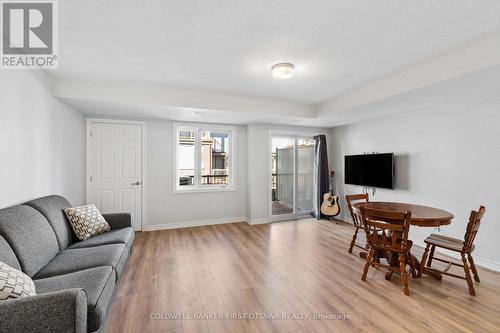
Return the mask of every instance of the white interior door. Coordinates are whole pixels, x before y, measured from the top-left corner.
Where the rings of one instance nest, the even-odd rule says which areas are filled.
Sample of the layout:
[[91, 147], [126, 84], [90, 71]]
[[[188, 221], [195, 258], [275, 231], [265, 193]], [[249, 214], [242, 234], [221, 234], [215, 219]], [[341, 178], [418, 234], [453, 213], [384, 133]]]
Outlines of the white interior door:
[[142, 147], [142, 125], [138, 124], [118, 123], [108, 123], [92, 122], [90, 136], [90, 203], [94, 203], [102, 213], [130, 212], [132, 217], [132, 224], [135, 230], [141, 230], [142, 206], [142, 188], [143, 184], [142, 173], [142, 160], [143, 156]]

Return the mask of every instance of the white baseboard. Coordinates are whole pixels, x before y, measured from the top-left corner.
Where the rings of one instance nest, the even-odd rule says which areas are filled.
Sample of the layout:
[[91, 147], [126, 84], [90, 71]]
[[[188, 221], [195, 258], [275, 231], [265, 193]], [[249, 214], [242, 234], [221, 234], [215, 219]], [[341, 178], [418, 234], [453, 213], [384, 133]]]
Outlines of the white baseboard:
[[270, 222], [268, 218], [252, 219], [247, 218], [246, 221], [249, 225], [255, 225], [262, 224], [266, 224]]
[[225, 218], [209, 219], [194, 221], [189, 221], [175, 222], [163, 224], [146, 225], [143, 231], [151, 231], [173, 229], [191, 227], [203, 226], [212, 225], [232, 223], [243, 222], [247, 221], [247, 217], [233, 217], [229, 218]]
[[303, 214], [305, 215], [289, 216], [291, 215], [283, 216], [276, 216], [268, 218], [264, 218], [252, 219], [247, 218], [247, 223], [251, 225], [264, 224], [265, 224], [273, 222], [286, 221], [302, 219], [307, 218], [311, 218], [313, 217], [309, 214]]
[[[175, 222], [166, 224], [146, 225], [143, 231], [151, 231], [173, 229], [191, 227], [212, 225], [232, 223], [242, 222], [246, 222], [250, 225], [267, 224], [267, 223], [306, 218], [310, 217], [308, 214], [303, 216], [289, 217], [278, 217], [268, 218], [250, 219], [246, 217], [236, 217], [226, 218], [210, 219], [194, 221]], [[477, 266], [496, 272], [500, 272], [500, 262], [498, 262], [476, 256], [474, 256], [474, 260]], [[456, 253], [444, 250], [438, 250], [436, 253], [453, 257], [456, 257]], [[414, 244], [421, 247], [425, 247], [424, 239], [413, 239]], [[339, 219], [347, 222], [352, 223], [349, 216], [339, 215]]]
[[497, 272], [500, 272], [500, 263], [488, 259], [480, 258], [482, 257], [473, 256], [474, 261], [476, 265], [489, 270]]
[[341, 214], [337, 216], [339, 217], [335, 217], [336, 219], [346, 222], [350, 224], [353, 224], [351, 217], [347, 215], [345, 215], [341, 213]]
[[[473, 255], [474, 263], [482, 268], [496, 272], [500, 272], [500, 263], [487, 259], [482, 258], [475, 255]], [[460, 262], [461, 260], [459, 254], [457, 257], [457, 252], [452, 251], [448, 251], [444, 249], [436, 248], [436, 253], [438, 254], [445, 255], [450, 257], [455, 258]], [[425, 248], [426, 246], [423, 239], [413, 239], [413, 244]]]
[[163, 224], [146, 225], [143, 231], [151, 231], [173, 229], [191, 227], [212, 225], [232, 223], [242, 222], [246, 222], [251, 225], [263, 224], [280, 221], [288, 220], [292, 220], [305, 218], [312, 217], [309, 215], [305, 215], [301, 216], [289, 217], [291, 216], [283, 217], [264, 218], [254, 219], [250, 219], [246, 217], [235, 217], [225, 218], [209, 219], [193, 221], [189, 221], [175, 222]]

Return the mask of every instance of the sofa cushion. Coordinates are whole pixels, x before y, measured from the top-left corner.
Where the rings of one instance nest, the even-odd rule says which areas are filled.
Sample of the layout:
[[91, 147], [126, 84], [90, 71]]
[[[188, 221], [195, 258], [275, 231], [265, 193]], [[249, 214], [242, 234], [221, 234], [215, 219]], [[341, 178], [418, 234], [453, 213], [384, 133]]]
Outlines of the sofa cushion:
[[105, 320], [107, 311], [112, 298], [113, 291], [115, 284], [115, 274], [110, 266], [92, 268], [72, 273], [36, 280], [34, 281], [38, 294], [40, 294], [67, 289], [76, 288], [82, 288], [86, 292], [88, 308], [87, 314], [88, 318], [88, 331], [96, 331], [102, 325]]
[[19, 262], [14, 252], [10, 246], [5, 239], [1, 236], [0, 237], [0, 261], [1, 261], [12, 267], [16, 269], [21, 270], [21, 267]]
[[65, 208], [71, 207], [71, 205], [64, 197], [52, 195], [30, 201], [24, 204], [34, 208], [40, 212], [47, 219], [55, 233], [59, 246], [59, 250], [65, 250], [73, 241], [74, 236], [63, 210]]
[[50, 225], [43, 215], [32, 207], [24, 205], [20, 205], [0, 210], [0, 233], [14, 251], [24, 273], [32, 278], [39, 270], [50, 262], [58, 252], [59, 248], [56, 237]]
[[0, 262], [0, 301], [5, 300], [11, 298], [17, 298], [36, 295], [35, 288], [34, 284], [31, 278], [19, 270], [11, 267], [3, 262]]
[[92, 204], [83, 206], [70, 208], [65, 208], [64, 211], [77, 238], [81, 241], [85, 240], [91, 237], [108, 231], [111, 229], [109, 225], [103, 217], [95, 205]]
[[117, 272], [117, 278], [118, 278], [123, 267], [124, 262], [128, 257], [128, 252], [126, 249], [124, 244], [109, 244], [95, 247], [72, 249], [67, 249], [59, 253], [54, 259], [38, 272], [35, 278], [37, 279], [70, 273], [86, 269], [102, 266], [112, 266]]
[[83, 241], [78, 241], [69, 246], [69, 249], [91, 247], [108, 244], [117, 244], [115, 243], [127, 244], [133, 240], [134, 232], [132, 228], [129, 227], [127, 228], [113, 230], [94, 236]]
[[118, 229], [128, 227], [132, 227], [131, 218], [131, 213], [127, 213], [121, 212], [123, 213], [103, 213], [102, 215], [106, 221], [107, 221], [111, 228], [112, 229]]

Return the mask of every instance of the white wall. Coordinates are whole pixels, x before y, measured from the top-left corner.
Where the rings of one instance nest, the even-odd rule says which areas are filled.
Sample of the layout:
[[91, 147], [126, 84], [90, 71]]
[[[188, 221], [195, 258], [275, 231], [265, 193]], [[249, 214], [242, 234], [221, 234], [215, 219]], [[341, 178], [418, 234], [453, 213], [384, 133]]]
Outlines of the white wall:
[[264, 124], [251, 124], [247, 126], [247, 145], [248, 153], [247, 170], [248, 204], [247, 215], [250, 223], [264, 223], [269, 221], [269, 204], [271, 200], [270, 180], [269, 176], [270, 170], [270, 157], [271, 151], [269, 139], [270, 140], [270, 131], [280, 131], [301, 134], [299, 133], [320, 134], [328, 133], [328, 129], [319, 128], [284, 126]]
[[[477, 238], [475, 255], [478, 264], [500, 270], [500, 243], [498, 237], [500, 230], [500, 172], [500, 93], [480, 98], [374, 120], [335, 128], [330, 131], [329, 143], [331, 163], [331, 168], [336, 171], [336, 187], [341, 197], [349, 193], [361, 192], [361, 187], [343, 184], [344, 174], [343, 159], [345, 155], [369, 152], [394, 152], [396, 156], [396, 173], [395, 190], [377, 189], [374, 200], [407, 202], [434, 206], [452, 212], [455, 217], [450, 225], [440, 228], [443, 234], [463, 239], [468, 218], [471, 210], [478, 209], [480, 204], [485, 205], [487, 210]], [[411, 231], [411, 238], [418, 243], [422, 243], [423, 239], [434, 230], [415, 227]], [[343, 200], [343, 214], [348, 214]]]
[[52, 97], [50, 79], [43, 71], [13, 70], [3, 70], [0, 74], [0, 173], [1, 177], [0, 208], [9, 206], [42, 196], [53, 194], [63, 195], [76, 205], [82, 204], [84, 196], [84, 124], [81, 114], [58, 100]]
[[247, 213], [246, 206], [247, 197], [245, 176], [246, 172], [246, 128], [242, 126], [236, 126], [236, 137], [235, 147], [236, 166], [235, 170], [236, 184], [235, 191], [199, 193], [173, 193], [174, 171], [173, 159], [174, 155], [173, 121], [147, 120], [147, 132], [146, 137], [147, 153], [146, 192], [147, 212], [145, 229], [149, 230], [174, 227], [217, 223], [233, 221], [245, 221]]
[[[327, 133], [328, 129], [318, 128], [285, 126], [262, 124], [253, 124], [246, 126], [236, 126], [236, 166], [235, 170], [236, 184], [235, 191], [199, 193], [173, 193], [174, 177], [173, 165], [174, 147], [174, 121], [146, 119], [146, 152], [147, 156], [146, 185], [146, 220], [144, 226], [144, 230], [150, 230], [243, 221], [247, 220], [251, 223], [258, 223], [269, 222], [268, 210], [270, 197], [270, 189], [268, 181], [270, 145], [269, 140], [269, 131], [280, 131], [315, 134]], [[98, 115], [86, 115], [92, 118], [104, 118]]]

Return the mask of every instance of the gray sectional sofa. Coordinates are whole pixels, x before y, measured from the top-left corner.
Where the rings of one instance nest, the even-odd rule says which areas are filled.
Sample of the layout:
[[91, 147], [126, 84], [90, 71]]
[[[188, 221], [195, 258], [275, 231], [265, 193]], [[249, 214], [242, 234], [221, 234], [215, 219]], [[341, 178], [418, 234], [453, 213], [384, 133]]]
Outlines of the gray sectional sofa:
[[102, 331], [112, 301], [115, 288], [130, 254], [134, 238], [130, 213], [102, 214], [111, 227], [111, 231], [92, 237], [84, 241], [77, 241], [62, 209], [73, 206], [64, 198], [59, 196], [47, 196], [16, 206], [0, 210], [0, 260], [12, 267], [19, 269], [32, 278], [36, 287], [36, 296], [0, 301], [0, 332], [87, 332]]

